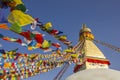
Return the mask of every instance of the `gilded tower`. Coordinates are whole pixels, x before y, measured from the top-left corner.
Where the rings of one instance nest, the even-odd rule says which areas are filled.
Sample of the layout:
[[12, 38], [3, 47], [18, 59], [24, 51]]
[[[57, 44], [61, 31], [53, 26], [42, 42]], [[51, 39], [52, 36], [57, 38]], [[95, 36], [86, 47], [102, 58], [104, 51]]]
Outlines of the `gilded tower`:
[[[94, 41], [94, 35], [92, 33], [91, 29], [85, 26], [87, 25], [83, 24], [82, 27], [81, 31], [80, 29], [79, 38], [79, 43], [82, 43], [82, 48], [79, 50], [77, 50], [78, 54], [80, 52], [83, 56], [81, 60], [81, 63], [77, 63], [74, 69], [74, 73], [75, 72], [82, 70], [88, 69], [103, 68], [110, 68], [108, 67], [110, 63], [109, 62], [104, 55], [100, 49], [95, 45], [93, 41]], [[80, 47], [79, 45], [78, 47]]]

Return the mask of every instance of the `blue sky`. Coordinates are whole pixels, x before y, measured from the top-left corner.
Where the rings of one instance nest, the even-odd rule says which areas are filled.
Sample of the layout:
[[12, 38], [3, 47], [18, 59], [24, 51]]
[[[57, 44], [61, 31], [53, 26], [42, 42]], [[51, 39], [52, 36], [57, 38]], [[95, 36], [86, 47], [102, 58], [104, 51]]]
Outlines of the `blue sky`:
[[[79, 37], [79, 32], [83, 23], [85, 23], [90, 29], [91, 27], [92, 32], [97, 40], [100, 40], [113, 45], [120, 47], [120, 38], [119, 34], [120, 26], [120, 4], [119, 6], [120, 0], [23, 0], [23, 1], [25, 5], [28, 10], [28, 14], [35, 18], [37, 17], [39, 18], [41, 22], [45, 23], [48, 22], [52, 22], [53, 26], [53, 28], [63, 31], [67, 36], [69, 40], [73, 41], [73, 45], [77, 44]], [[120, 61], [120, 53], [112, 50], [98, 44], [97, 45], [108, 59], [109, 59], [111, 63], [110, 68], [118, 70], [120, 70], [120, 65], [118, 61]], [[44, 53], [40, 50], [37, 50], [29, 51], [24, 47], [22, 47], [19, 45], [15, 43], [9, 43], [11, 42], [2, 41], [0, 38], [0, 44], [2, 44], [3, 48], [7, 50], [10, 50], [15, 48], [17, 47], [20, 49], [17, 51], [24, 53], [36, 53], [34, 52]], [[43, 73], [39, 75], [25, 79], [28, 80], [53, 80], [53, 78], [54, 78], [61, 68], [56, 68], [58, 69], [55, 69], [46, 73]], [[0, 30], [0, 34], [1, 33], [7, 36], [21, 37], [13, 32], [6, 30]], [[62, 78], [61, 80], [63, 80], [68, 76], [74, 72], [72, 72], [73, 70], [74, 64], [69, 67], [69, 68]], [[45, 38], [48, 39], [59, 42], [60, 41], [58, 41], [49, 35], [44, 32], [40, 31], [46, 35]], [[9, 12], [9, 10], [5, 10], [5, 12]]]

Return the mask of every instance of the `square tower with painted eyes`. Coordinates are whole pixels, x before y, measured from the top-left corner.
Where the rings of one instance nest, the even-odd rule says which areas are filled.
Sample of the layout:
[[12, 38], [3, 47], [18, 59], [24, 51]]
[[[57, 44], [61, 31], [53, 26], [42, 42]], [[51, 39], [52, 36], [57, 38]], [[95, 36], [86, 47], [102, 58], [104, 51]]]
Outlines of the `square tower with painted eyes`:
[[76, 63], [76, 66], [74, 68], [74, 72], [79, 72], [77, 71], [88, 69], [103, 68], [109, 68], [110, 63], [109, 60], [106, 59], [106, 58], [100, 49], [95, 45], [93, 41], [94, 41], [94, 35], [92, 33], [91, 29], [85, 26], [87, 25], [83, 24], [82, 27], [81, 31], [80, 29], [79, 38], [79, 43], [83, 44], [82, 45], [82, 48], [81, 49], [79, 48], [80, 46], [77, 47], [76, 50], [77, 53], [81, 53], [83, 57], [81, 58], [80, 63]]

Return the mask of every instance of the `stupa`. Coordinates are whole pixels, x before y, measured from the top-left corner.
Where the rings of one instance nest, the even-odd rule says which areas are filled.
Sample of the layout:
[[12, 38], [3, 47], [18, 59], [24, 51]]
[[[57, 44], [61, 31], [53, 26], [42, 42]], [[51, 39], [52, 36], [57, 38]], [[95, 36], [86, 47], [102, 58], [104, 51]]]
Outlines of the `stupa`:
[[75, 49], [77, 49], [76, 52], [81, 53], [83, 56], [80, 61], [81, 61], [80, 63], [76, 63], [76, 67], [75, 65], [74, 70], [75, 73], [67, 77], [65, 80], [120, 80], [120, 71], [115, 70], [111, 69], [109, 69], [110, 62], [109, 61], [98, 47], [94, 44], [93, 39], [94, 41], [94, 35], [92, 33], [91, 29], [85, 26], [87, 25], [83, 24], [79, 34], [79, 43], [83, 43], [82, 44], [82, 48], [78, 48], [81, 47], [81, 46], [76, 46], [79, 47]]

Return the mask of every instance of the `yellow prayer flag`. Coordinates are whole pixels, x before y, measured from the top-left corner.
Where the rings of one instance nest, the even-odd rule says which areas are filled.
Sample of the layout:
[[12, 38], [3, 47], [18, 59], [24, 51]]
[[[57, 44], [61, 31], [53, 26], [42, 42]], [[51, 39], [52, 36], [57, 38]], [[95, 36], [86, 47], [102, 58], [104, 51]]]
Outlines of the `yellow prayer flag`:
[[71, 54], [71, 57], [76, 58], [78, 57], [78, 54]]
[[66, 40], [67, 39], [66, 35], [62, 35], [61, 37], [60, 35], [60, 39], [62, 39]]
[[49, 48], [50, 44], [47, 40], [44, 40], [43, 44], [42, 42], [42, 48]]
[[70, 53], [75, 51], [72, 49], [65, 49], [64, 51]]
[[47, 29], [51, 28], [52, 27], [52, 23], [50, 22], [47, 23], [43, 26]]
[[19, 10], [14, 10], [9, 14], [8, 18], [8, 22], [12, 23], [12, 24], [16, 23], [20, 25], [21, 26], [25, 26], [32, 23], [34, 20], [30, 15], [26, 14]]

